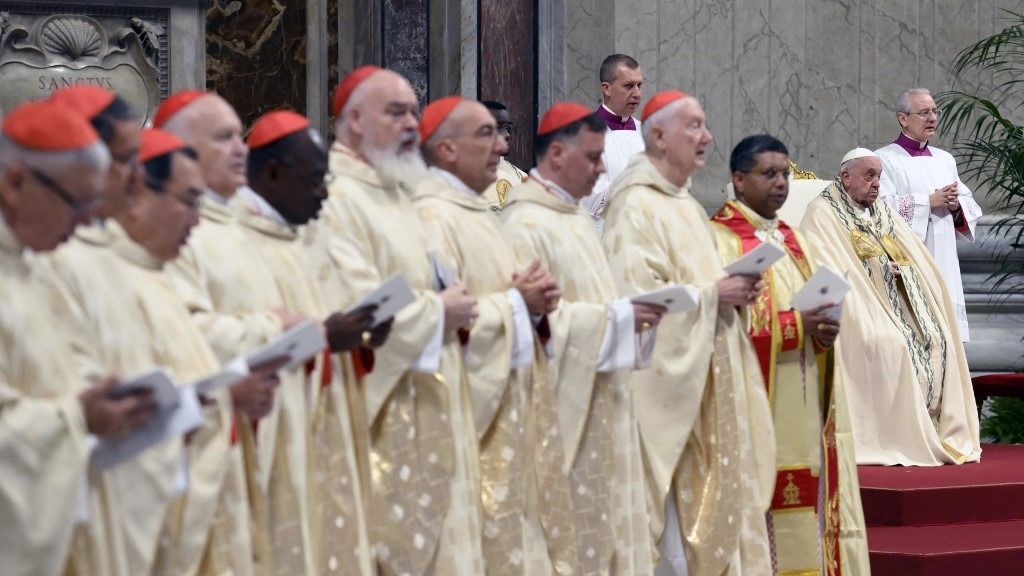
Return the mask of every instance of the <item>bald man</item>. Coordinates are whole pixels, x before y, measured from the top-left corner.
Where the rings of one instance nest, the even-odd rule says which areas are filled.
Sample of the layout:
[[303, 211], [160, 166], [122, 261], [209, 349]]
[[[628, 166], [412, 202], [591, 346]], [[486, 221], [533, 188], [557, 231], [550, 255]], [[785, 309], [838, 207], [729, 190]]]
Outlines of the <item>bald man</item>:
[[[197, 152], [200, 171], [207, 187], [200, 203], [200, 220], [179, 256], [167, 266], [176, 288], [222, 364], [275, 338], [284, 330], [300, 322], [304, 316], [287, 310], [271, 269], [250, 264], [257, 256], [238, 220], [239, 206], [231, 203], [239, 189], [246, 184], [246, 149], [239, 117], [230, 104], [214, 93], [184, 92], [171, 96], [156, 113], [156, 123], [180, 137]], [[231, 388], [233, 403], [242, 417], [238, 423], [240, 444], [245, 454], [254, 510], [253, 528], [257, 570], [277, 574], [316, 573], [316, 551], [311, 516], [311, 483], [308, 472], [309, 423], [304, 374], [296, 370], [281, 375], [282, 380], [267, 410], [265, 391], [239, 385]]]
[[396, 72], [365, 66], [347, 76], [335, 94], [336, 140], [331, 149], [330, 167], [334, 177], [322, 216], [320, 246], [334, 270], [335, 288], [324, 293], [336, 294], [341, 308], [352, 305], [392, 276], [402, 273], [417, 298], [396, 316], [389, 340], [376, 351], [375, 369], [361, 380], [362, 407], [356, 434], [368, 451], [370, 499], [370, 534], [377, 562], [385, 574], [474, 574], [480, 571], [478, 554], [452, 537], [470, 533], [479, 509], [474, 480], [470, 473], [475, 434], [467, 399], [459, 382], [447, 382], [438, 376], [461, 352], [456, 333], [477, 318], [477, 302], [460, 282], [437, 292], [428, 251], [429, 240], [412, 204], [410, 186], [428, 173], [419, 151], [418, 100], [408, 81]]
[[527, 422], [546, 430], [557, 422], [535, 423], [531, 410], [532, 366], [541, 359], [535, 357], [533, 318], [540, 324], [545, 314], [553, 310], [560, 295], [556, 282], [536, 261], [528, 269], [518, 270], [513, 252], [484, 194], [496, 174], [499, 161], [509, 148], [493, 116], [483, 104], [456, 96], [439, 100], [426, 108], [421, 127], [422, 147], [433, 177], [421, 184], [414, 202], [438, 257], [479, 300], [480, 316], [470, 329], [462, 333], [464, 363], [444, 367], [449, 380], [458, 381], [465, 370], [479, 445], [479, 474], [481, 478], [484, 527], [483, 550], [489, 574], [550, 574], [552, 569], [536, 507], [527, 505], [537, 497]]
[[41, 285], [26, 256], [27, 252], [48, 253], [70, 238], [76, 227], [89, 221], [91, 212], [101, 197], [111, 158], [95, 131], [81, 115], [53, 103], [31, 103], [14, 110], [4, 119], [0, 143], [0, 293], [4, 306], [0, 319], [0, 457], [4, 463], [0, 477], [0, 554], [4, 559], [4, 572], [14, 575], [54, 575], [69, 572], [119, 575], [128, 573], [116, 511], [115, 491], [105, 474], [88, 469], [93, 437], [105, 438], [126, 434], [148, 421], [155, 407], [150, 395], [111, 396], [119, 382], [107, 376], [91, 382], [76, 374], [70, 343], [59, 316], [61, 308], [56, 293]]
[[632, 389], [648, 470], [649, 501], [653, 503], [651, 530], [663, 558], [655, 574], [678, 575], [766, 574], [772, 571], [765, 517], [771, 498], [775, 474], [775, 446], [770, 412], [757, 358], [741, 319], [741, 308], [754, 303], [763, 285], [759, 278], [725, 274], [714, 234], [704, 210], [684, 186], [693, 173], [704, 167], [713, 138], [706, 126], [704, 112], [697, 99], [680, 91], [665, 91], [650, 99], [642, 113], [645, 154], [634, 156], [616, 182], [606, 217], [604, 244], [621, 294], [630, 295], [675, 285], [687, 285], [697, 301], [696, 308], [664, 319], [663, 335], [654, 354], [653, 369], [633, 375]]

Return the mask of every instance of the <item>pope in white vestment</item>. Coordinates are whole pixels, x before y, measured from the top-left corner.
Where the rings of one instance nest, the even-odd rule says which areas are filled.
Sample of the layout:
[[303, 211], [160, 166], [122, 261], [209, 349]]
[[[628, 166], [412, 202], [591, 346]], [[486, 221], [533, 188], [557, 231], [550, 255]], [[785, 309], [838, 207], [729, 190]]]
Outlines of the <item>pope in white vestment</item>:
[[809, 204], [800, 228], [824, 265], [847, 274], [852, 288], [843, 305], [842, 332], [837, 343], [840, 373], [845, 382], [858, 464], [903, 465], [935, 465], [976, 461], [981, 457], [979, 426], [970, 374], [949, 294], [938, 267], [911, 229], [886, 203], [876, 201], [881, 162], [872, 151], [857, 148], [846, 156], [838, 179]]

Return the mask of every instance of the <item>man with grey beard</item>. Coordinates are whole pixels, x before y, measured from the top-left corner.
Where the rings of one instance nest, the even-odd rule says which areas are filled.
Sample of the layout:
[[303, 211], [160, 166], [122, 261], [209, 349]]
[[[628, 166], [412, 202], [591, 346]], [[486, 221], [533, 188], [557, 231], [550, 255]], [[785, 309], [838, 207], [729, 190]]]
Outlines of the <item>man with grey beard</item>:
[[374, 351], [376, 357], [372, 371], [362, 370], [352, 406], [355, 443], [362, 449], [360, 466], [369, 486], [368, 517], [375, 519], [368, 528], [378, 570], [385, 574], [482, 574], [483, 570], [480, 548], [479, 503], [472, 469], [476, 460], [475, 432], [467, 392], [457, 383], [446, 383], [438, 374], [443, 363], [458, 362], [461, 351], [456, 332], [471, 325], [477, 315], [477, 302], [458, 281], [443, 291], [435, 290], [435, 270], [427, 252], [428, 240], [411, 202], [412, 184], [428, 175], [419, 150], [419, 103], [410, 83], [398, 73], [368, 65], [351, 72], [338, 87], [333, 104], [337, 138], [330, 151], [330, 168], [333, 178], [319, 224], [307, 232], [324, 294], [337, 297], [331, 308], [344, 309], [356, 303], [393, 275], [403, 274], [417, 297], [395, 317], [389, 341]]

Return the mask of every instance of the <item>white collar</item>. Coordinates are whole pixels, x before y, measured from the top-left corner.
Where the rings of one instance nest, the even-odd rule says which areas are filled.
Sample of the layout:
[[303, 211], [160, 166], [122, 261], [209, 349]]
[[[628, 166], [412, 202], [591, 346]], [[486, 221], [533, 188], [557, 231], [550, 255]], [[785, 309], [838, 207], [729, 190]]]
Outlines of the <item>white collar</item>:
[[438, 176], [455, 189], [471, 196], [477, 199], [480, 195], [469, 187], [459, 178], [455, 175], [445, 170], [432, 165], [429, 169], [430, 172]]
[[247, 203], [247, 207], [259, 215], [267, 218], [283, 226], [294, 227], [264, 198], [249, 187], [245, 186], [238, 190], [237, 194], [240, 200]]
[[537, 168], [533, 168], [529, 173], [530, 177], [535, 179], [539, 182], [556, 197], [568, 203], [575, 205], [579, 205], [579, 200], [574, 197], [563, 188], [552, 181], [546, 179], [541, 176]]

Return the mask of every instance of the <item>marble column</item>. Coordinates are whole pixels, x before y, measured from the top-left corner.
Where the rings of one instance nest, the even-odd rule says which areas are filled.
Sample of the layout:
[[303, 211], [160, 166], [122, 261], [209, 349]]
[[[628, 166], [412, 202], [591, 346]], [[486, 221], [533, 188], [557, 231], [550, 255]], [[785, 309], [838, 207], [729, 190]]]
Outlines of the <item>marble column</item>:
[[533, 165], [533, 139], [536, 128], [535, 49], [535, 4], [533, 0], [481, 0], [480, 5], [479, 95], [481, 99], [502, 101], [508, 108], [515, 126], [509, 156], [510, 161], [520, 167], [527, 168]]
[[290, 108], [302, 113], [307, 113], [307, 53], [308, 15], [305, 1], [284, 3], [273, 0], [253, 0], [245, 3], [226, 0], [211, 0], [207, 12], [207, 88], [218, 92], [235, 107], [247, 127], [264, 113], [277, 108]]
[[427, 0], [381, 0], [383, 26], [382, 45], [382, 61], [384, 66], [403, 75], [410, 81], [422, 104], [426, 104], [429, 98], [429, 53], [429, 8]]

